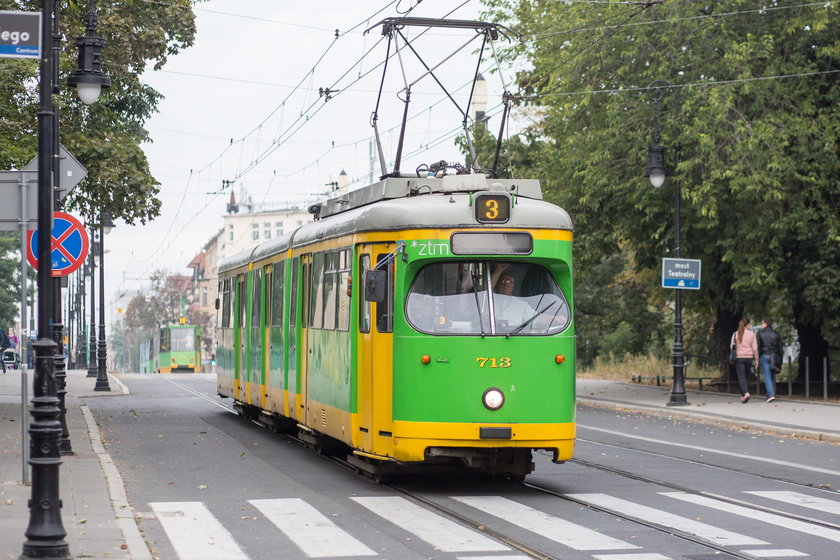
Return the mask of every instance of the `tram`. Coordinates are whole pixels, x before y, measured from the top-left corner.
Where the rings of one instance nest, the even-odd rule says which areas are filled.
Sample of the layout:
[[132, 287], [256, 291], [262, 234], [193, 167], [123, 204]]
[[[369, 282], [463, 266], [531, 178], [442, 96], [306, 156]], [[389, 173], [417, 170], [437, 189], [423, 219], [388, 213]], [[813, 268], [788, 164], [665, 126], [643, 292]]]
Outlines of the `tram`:
[[[229, 258], [219, 264], [216, 347], [218, 394], [232, 399], [239, 413], [276, 429], [292, 431], [319, 450], [344, 454], [353, 466], [376, 477], [391, 473], [433, 469], [479, 470], [521, 480], [534, 469], [533, 451], [542, 449], [557, 464], [573, 457], [575, 441], [575, 343], [573, 309], [572, 221], [566, 211], [544, 199], [537, 179], [496, 179], [499, 145], [492, 170], [478, 168], [464, 109], [464, 131], [471, 154], [468, 166], [440, 161], [406, 173], [399, 170], [411, 88], [419, 79], [405, 85], [403, 120], [393, 169], [388, 172], [376, 125], [377, 111], [371, 120], [380, 157], [381, 180], [358, 190], [341, 192], [309, 209], [315, 219], [293, 231]], [[494, 23], [405, 17], [382, 20], [389, 47], [408, 42], [402, 31], [409, 26], [469, 29], [486, 42], [502, 36], [506, 30]], [[440, 65], [423, 64], [422, 75], [433, 74]], [[503, 123], [513, 96], [505, 94]]]
[[475, 174], [438, 177], [389, 178], [311, 209], [318, 219], [293, 232], [226, 260], [219, 266], [218, 394], [233, 398], [241, 412], [276, 426], [293, 426], [322, 446], [325, 438], [346, 444], [352, 463], [379, 472], [394, 465], [457, 464], [521, 478], [533, 469], [531, 450], [547, 449], [556, 463], [572, 458], [575, 435], [575, 403], [572, 240], [572, 223], [566, 211], [543, 200], [536, 180], [491, 179]]
[[142, 340], [139, 345], [137, 371], [141, 373], [201, 373], [201, 328], [194, 325], [163, 325], [152, 335]]

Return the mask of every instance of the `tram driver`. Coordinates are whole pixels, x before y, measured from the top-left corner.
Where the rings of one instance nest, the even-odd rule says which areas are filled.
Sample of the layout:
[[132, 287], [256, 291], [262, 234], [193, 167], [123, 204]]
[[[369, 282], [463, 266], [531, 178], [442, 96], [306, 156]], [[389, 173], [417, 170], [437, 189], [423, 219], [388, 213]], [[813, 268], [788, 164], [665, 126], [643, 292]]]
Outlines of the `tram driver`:
[[534, 315], [534, 309], [524, 300], [512, 294], [515, 288], [515, 278], [506, 272], [499, 275], [495, 285], [494, 307], [497, 321], [504, 321], [512, 328], [518, 326], [532, 318]]

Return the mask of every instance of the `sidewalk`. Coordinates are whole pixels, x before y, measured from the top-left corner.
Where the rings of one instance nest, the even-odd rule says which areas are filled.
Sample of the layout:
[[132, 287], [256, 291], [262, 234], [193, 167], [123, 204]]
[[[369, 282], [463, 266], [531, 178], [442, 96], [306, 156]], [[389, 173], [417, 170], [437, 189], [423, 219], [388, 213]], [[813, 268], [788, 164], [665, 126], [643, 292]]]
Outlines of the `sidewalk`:
[[[152, 558], [140, 534], [126, 499], [121, 478], [100, 440], [99, 432], [85, 403], [87, 399], [127, 394], [127, 390], [115, 376], [110, 377], [111, 392], [94, 392], [95, 379], [86, 377], [86, 370], [71, 370], [67, 375], [66, 417], [74, 454], [62, 457], [59, 492], [63, 502], [62, 521], [67, 535], [65, 539], [74, 558], [148, 560]], [[670, 388], [614, 381], [579, 379], [576, 384], [579, 406], [597, 406], [665, 415], [684, 415], [736, 426], [744, 426], [781, 434], [840, 442], [840, 405], [792, 400], [781, 397], [769, 404], [757, 397], [746, 404], [740, 403], [737, 395], [711, 392], [687, 391], [688, 406], [668, 406]], [[28, 501], [31, 495], [31, 486], [22, 484], [22, 441], [29, 441], [21, 432], [21, 370], [11, 370], [5, 374], [0, 373], [0, 560], [17, 559], [21, 553], [29, 518]], [[32, 372], [29, 372], [27, 389], [31, 400]]]
[[[67, 375], [66, 418], [73, 454], [63, 456], [60, 468], [59, 492], [62, 503], [62, 524], [67, 534], [65, 539], [73, 558], [119, 559], [151, 559], [139, 534], [118, 475], [100, 441], [98, 430], [85, 404], [87, 398], [107, 398], [112, 395], [122, 395], [125, 387], [112, 376], [109, 381], [111, 392], [94, 392], [95, 379], [86, 377], [87, 371], [72, 370]], [[0, 560], [17, 559], [21, 554], [30, 515], [28, 504], [31, 494], [31, 484], [23, 485], [22, 440], [28, 445], [28, 436], [22, 438], [21, 405], [21, 370], [10, 370], [4, 374], [0, 373]], [[32, 370], [27, 375], [28, 401], [32, 398]]]

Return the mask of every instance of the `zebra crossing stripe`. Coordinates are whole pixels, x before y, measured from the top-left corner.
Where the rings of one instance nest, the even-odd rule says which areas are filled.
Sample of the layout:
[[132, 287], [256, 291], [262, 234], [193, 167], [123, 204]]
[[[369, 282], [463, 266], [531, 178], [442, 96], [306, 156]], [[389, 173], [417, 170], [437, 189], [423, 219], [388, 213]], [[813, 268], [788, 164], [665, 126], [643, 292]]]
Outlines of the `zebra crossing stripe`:
[[823, 498], [810, 496], [802, 493], [787, 491], [747, 491], [746, 493], [790, 504], [808, 508], [822, 512], [840, 515], [840, 502]]
[[311, 505], [299, 498], [290, 498], [286, 499], [265, 499], [247, 500], [257, 508], [309, 557], [322, 557], [377, 556], [375, 552], [340, 528]]
[[669, 527], [692, 534], [718, 544], [728, 546], [753, 545], [765, 545], [769, 543], [691, 519], [671, 514], [667, 512], [603, 494], [599, 493], [586, 493], [584, 494], [568, 494], [569, 497], [600, 507], [627, 515], [641, 518], [661, 526]]
[[495, 556], [460, 556], [456, 557], [456, 560], [531, 560], [532, 557], [519, 555], [509, 556], [508, 555], [502, 556]]
[[593, 555], [594, 560], [671, 560], [671, 558], [657, 553], [629, 553], [627, 554], [615, 554]]
[[576, 550], [617, 550], [636, 549], [640, 547], [627, 542], [614, 538], [554, 516], [544, 513], [509, 499], [497, 496], [452, 496], [453, 499], [484, 512], [500, 518], [506, 521]]
[[770, 550], [766, 549], [762, 550], [753, 550], [743, 549], [742, 552], [749, 554], [758, 558], [779, 558], [800, 557], [809, 556], [809, 554], [790, 549], [776, 549]]
[[177, 553], [180, 560], [248, 560], [248, 556], [243, 552], [231, 535], [202, 502], [155, 502], [150, 504]]
[[508, 547], [473, 530], [444, 518], [401, 497], [352, 497], [351, 499], [388, 521], [412, 533], [419, 538], [444, 552], [481, 552], [510, 551]]
[[666, 492], [660, 494], [694, 504], [704, 506], [782, 527], [810, 535], [819, 537], [836, 542], [840, 542], [840, 531], [811, 524], [782, 516], [724, 502], [711, 498], [679, 492]]

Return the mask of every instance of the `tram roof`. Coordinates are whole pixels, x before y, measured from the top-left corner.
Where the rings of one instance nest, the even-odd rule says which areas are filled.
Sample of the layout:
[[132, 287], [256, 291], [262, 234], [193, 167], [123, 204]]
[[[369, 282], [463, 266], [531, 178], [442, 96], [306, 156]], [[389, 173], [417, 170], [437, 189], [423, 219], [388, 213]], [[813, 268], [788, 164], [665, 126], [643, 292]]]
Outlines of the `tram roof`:
[[488, 179], [482, 175], [453, 175], [442, 177], [390, 177], [364, 188], [341, 194], [310, 208], [316, 219], [292, 232], [236, 254], [221, 263], [218, 270], [223, 271], [237, 268], [292, 248], [354, 233], [412, 229], [475, 227], [477, 224], [472, 205], [474, 195], [486, 192], [503, 193], [515, 199], [508, 222], [496, 224], [482, 224], [483, 228], [573, 229], [571, 219], [566, 211], [559, 207], [543, 200], [539, 181], [531, 179]]

